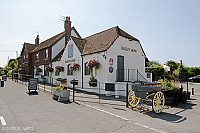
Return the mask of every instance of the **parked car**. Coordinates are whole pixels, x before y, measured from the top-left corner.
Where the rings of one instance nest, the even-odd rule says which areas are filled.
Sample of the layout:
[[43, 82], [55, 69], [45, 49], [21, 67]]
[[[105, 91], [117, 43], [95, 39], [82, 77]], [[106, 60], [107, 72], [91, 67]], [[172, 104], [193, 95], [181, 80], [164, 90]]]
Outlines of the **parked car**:
[[200, 75], [195, 75], [197, 76], [190, 77], [189, 80], [191, 82], [200, 82]]

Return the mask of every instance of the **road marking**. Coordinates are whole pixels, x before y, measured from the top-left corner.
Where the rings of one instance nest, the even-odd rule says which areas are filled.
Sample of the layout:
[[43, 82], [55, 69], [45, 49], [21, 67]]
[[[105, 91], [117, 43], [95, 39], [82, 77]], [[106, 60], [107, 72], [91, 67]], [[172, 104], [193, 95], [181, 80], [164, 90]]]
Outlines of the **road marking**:
[[[130, 120], [119, 115], [115, 114], [112, 113], [98, 108], [97, 106], [93, 106], [86, 104], [85, 104], [81, 102], [75, 101], [78, 103], [83, 105], [94, 109], [100, 111], [111, 115], [122, 119], [126, 121], [130, 121]], [[152, 128], [145, 125], [140, 124], [138, 123], [134, 123], [134, 124], [147, 129], [157, 132], [162, 133], [166, 133], [166, 132]]]
[[97, 110], [111, 115], [122, 119], [126, 121], [130, 121], [130, 120], [119, 115], [114, 114], [110, 112], [100, 109], [97, 107], [88, 105], [81, 102], [75, 101], [78, 103], [86, 106]]
[[145, 128], [152, 130], [156, 132], [162, 133], [166, 133], [163, 131], [152, 128], [148, 127], [148, 126], [137, 123], [134, 123], [134, 124], [142, 127]]
[[3, 126], [7, 125], [4, 118], [2, 117], [4, 116], [0, 116], [0, 120]]

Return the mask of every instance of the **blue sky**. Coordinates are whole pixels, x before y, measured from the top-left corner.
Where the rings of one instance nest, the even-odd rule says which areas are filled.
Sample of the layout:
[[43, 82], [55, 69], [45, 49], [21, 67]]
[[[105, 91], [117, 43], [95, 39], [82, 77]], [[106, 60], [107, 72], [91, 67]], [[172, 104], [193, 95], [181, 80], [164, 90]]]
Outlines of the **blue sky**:
[[199, 53], [200, 47], [199, 43], [200, 35], [200, 11], [199, 9], [200, 1], [198, 0], [124, 0], [58, 0], [0, 0], [0, 66], [5, 66], [9, 58], [16, 58], [16, 52], [17, 50], [19, 55], [22, 48], [22, 44], [25, 42], [33, 43], [38, 31], [40, 36], [41, 42], [64, 30], [64, 25], [59, 16], [70, 16], [72, 23], [76, 28], [82, 37], [86, 37], [93, 34], [117, 25], [130, 34], [139, 39], [149, 60], [155, 60], [164, 63], [169, 60], [174, 60], [180, 62], [181, 59], [186, 66], [200, 66], [200, 58]]

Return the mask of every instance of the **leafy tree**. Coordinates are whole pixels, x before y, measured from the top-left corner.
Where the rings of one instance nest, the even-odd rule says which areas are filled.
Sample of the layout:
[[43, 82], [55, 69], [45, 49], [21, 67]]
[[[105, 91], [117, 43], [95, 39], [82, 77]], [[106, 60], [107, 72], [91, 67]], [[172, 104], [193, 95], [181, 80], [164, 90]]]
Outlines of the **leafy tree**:
[[188, 72], [188, 76], [191, 77], [196, 75], [200, 75], [200, 68], [198, 67], [187, 67]]
[[14, 60], [12, 61], [8, 64], [9, 67], [13, 69], [17, 67], [17, 64]]
[[150, 62], [148, 58], [146, 56], [145, 59], [145, 67], [149, 67], [149, 62]]
[[166, 65], [170, 67], [170, 74], [172, 75], [175, 70], [177, 69], [180, 64], [174, 61], [170, 60], [171, 61], [167, 61], [166, 64]]
[[7, 66], [3, 69], [3, 73], [6, 74], [10, 71], [11, 73], [11, 70], [15, 70], [16, 71], [18, 66], [17, 65], [17, 60], [15, 59], [10, 59]]
[[162, 66], [160, 62], [158, 61], [149, 61], [149, 65], [148, 63], [149, 67], [153, 67]]

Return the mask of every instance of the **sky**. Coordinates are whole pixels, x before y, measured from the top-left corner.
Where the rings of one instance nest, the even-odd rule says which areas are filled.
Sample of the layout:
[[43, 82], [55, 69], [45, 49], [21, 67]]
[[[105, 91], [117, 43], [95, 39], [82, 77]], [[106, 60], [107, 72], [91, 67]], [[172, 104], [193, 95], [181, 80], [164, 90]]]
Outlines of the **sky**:
[[169, 60], [173, 60], [179, 62], [182, 60], [184, 65], [192, 67], [200, 67], [200, 58], [199, 53], [200, 47], [199, 43], [200, 37], [200, 9], [199, 11], [200, 0], [108, 0], [33, 0], [0, 0], [0, 67], [7, 65], [8, 59], [15, 58], [20, 55], [20, 51], [22, 50], [22, 45], [24, 42], [33, 43], [38, 32], [40, 37], [40, 42], [44, 41], [60, 32], [64, 31], [64, 23], [61, 21], [63, 16], [70, 16], [72, 24], [83, 38], [118, 25], [122, 29], [133, 36], [139, 39], [146, 54], [149, 60], [158, 61], [163, 64]]

